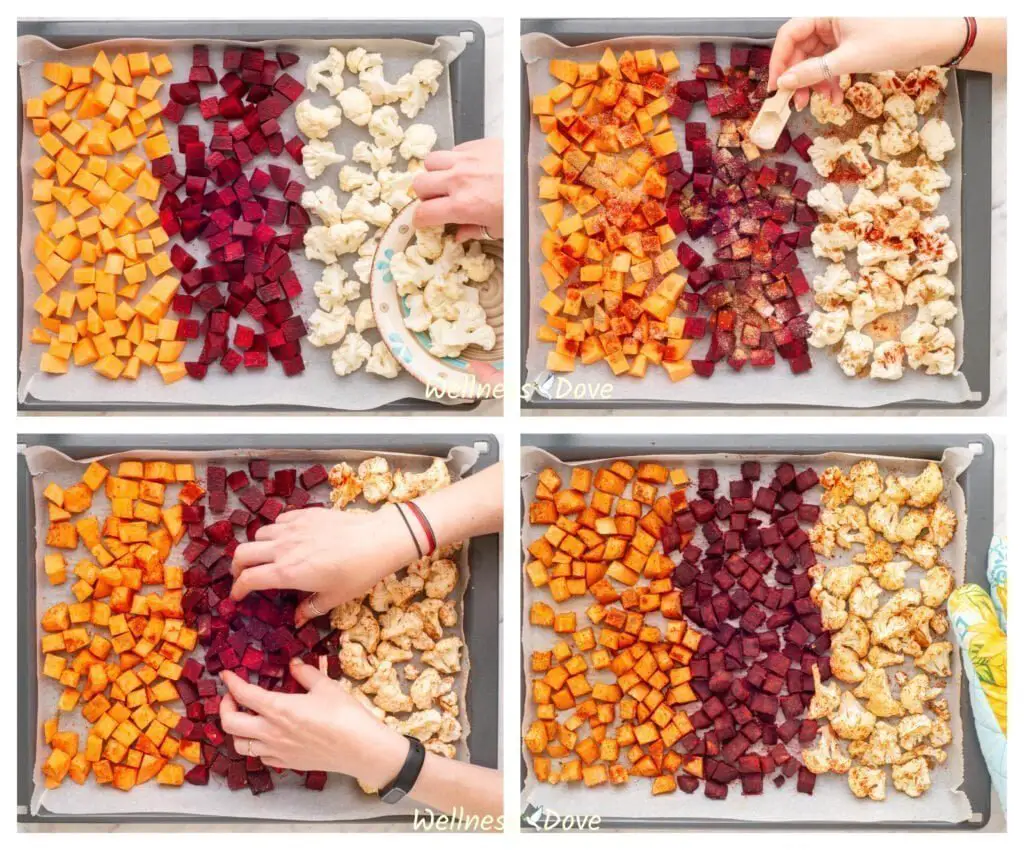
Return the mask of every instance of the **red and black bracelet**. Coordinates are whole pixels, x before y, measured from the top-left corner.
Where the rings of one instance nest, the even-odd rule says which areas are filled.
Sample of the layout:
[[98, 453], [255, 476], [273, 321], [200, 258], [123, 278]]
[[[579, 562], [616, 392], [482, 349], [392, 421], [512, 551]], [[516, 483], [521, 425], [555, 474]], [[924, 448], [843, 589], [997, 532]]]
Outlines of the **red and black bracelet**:
[[976, 18], [971, 16], [965, 16], [965, 21], [967, 29], [965, 40], [961, 49], [957, 55], [950, 61], [943, 66], [947, 68], [956, 68], [964, 59], [973, 47], [977, 37], [978, 30]]
[[427, 538], [428, 548], [426, 556], [433, 554], [437, 547], [436, 538], [435, 534], [426, 516], [420, 507], [414, 501], [410, 501], [405, 503], [412, 511], [418, 520]]
[[417, 537], [413, 529], [400, 504], [396, 503], [395, 506], [399, 513], [414, 543], [419, 558], [423, 558], [423, 552]]

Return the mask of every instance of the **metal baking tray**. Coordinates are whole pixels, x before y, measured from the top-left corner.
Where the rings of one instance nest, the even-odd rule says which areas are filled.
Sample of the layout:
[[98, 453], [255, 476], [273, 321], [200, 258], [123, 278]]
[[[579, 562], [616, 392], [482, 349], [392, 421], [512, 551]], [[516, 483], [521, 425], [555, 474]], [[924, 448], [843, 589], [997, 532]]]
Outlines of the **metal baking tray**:
[[[479, 472], [499, 461], [499, 445], [494, 435], [433, 435], [414, 437], [391, 435], [344, 436], [310, 435], [243, 435], [229, 436], [177, 435], [40, 435], [18, 436], [18, 640], [18, 681], [26, 684], [18, 689], [18, 823], [104, 824], [213, 823], [247, 824], [305, 822], [276, 819], [257, 819], [166, 814], [64, 815], [43, 811], [34, 816], [29, 813], [39, 732], [36, 727], [39, 671], [35, 609], [37, 577], [35, 566], [35, 509], [31, 477], [21, 448], [36, 445], [49, 446], [77, 459], [137, 448], [140, 454], [148, 450], [312, 449], [375, 450], [446, 456], [451, 448], [462, 444], [476, 448], [480, 454], [470, 472]], [[464, 599], [464, 631], [472, 665], [467, 682], [466, 709], [471, 728], [468, 739], [471, 763], [493, 768], [498, 767], [500, 678], [499, 673], [499, 645], [500, 537], [496, 533], [471, 539], [469, 549], [471, 572]], [[412, 824], [412, 817], [391, 815], [372, 819], [320, 821], [315, 823], [381, 824]]]
[[[84, 20], [18, 20], [17, 35], [37, 35], [64, 49], [109, 39], [134, 38], [230, 39], [238, 42], [298, 38], [400, 38], [429, 43], [446, 34], [467, 36], [466, 50], [449, 66], [455, 144], [484, 136], [485, 60], [485, 33], [478, 22], [470, 20], [326, 20], [310, 21], [203, 20], [195, 21], [147, 20], [123, 21]], [[318, 411], [345, 413], [334, 408], [279, 403], [270, 401], [230, 407], [163, 402], [103, 403], [92, 402], [70, 403], [39, 400], [29, 395], [24, 402], [18, 401], [19, 412], [92, 413], [98, 412], [151, 413], [167, 410], [185, 413], [308, 413]], [[370, 412], [417, 411], [450, 412], [432, 401], [409, 397], [385, 404]], [[18, 272], [18, 354], [17, 381], [21, 376], [20, 364], [25, 278], [19, 263]], [[20, 158], [25, 127], [20, 112], [21, 98], [20, 75], [18, 81], [17, 151]], [[25, 176], [18, 172], [17, 244], [21, 245], [22, 181]], [[457, 407], [459, 413], [475, 410], [480, 400]]]
[[[968, 340], [961, 369], [978, 398], [956, 403], [923, 400], [891, 403], [873, 409], [978, 409], [988, 402], [991, 386], [991, 176], [992, 89], [990, 75], [957, 70], [964, 129], [961, 148], [963, 180], [960, 258], [962, 287], [960, 308], [964, 319], [964, 335]], [[772, 38], [786, 18], [724, 19], [720, 18], [624, 19], [523, 19], [520, 33], [543, 32], [571, 46], [624, 36], [721, 36]], [[737, 402], [733, 404], [710, 404], [664, 400], [611, 400], [596, 404], [565, 399], [545, 399], [537, 395], [520, 403], [524, 410], [578, 410], [582, 408], [621, 409], [731, 410], [766, 406], [765, 402]], [[533, 246], [528, 243], [529, 221], [533, 184], [524, 154], [521, 167], [521, 384], [527, 384], [526, 354], [531, 332], [529, 325], [531, 299], [529, 273]], [[521, 151], [527, 151], [532, 117], [525, 61], [521, 60]], [[766, 405], [810, 414], [835, 413], [843, 407], [817, 407], [779, 402]], [[970, 296], [965, 293], [969, 281]]]
[[[987, 587], [988, 550], [993, 531], [994, 473], [994, 445], [988, 434], [922, 435], [846, 435], [795, 434], [774, 436], [755, 435], [743, 436], [697, 435], [688, 436], [549, 435], [527, 436], [523, 444], [546, 450], [564, 462], [579, 462], [611, 457], [649, 454], [750, 453], [817, 454], [829, 451], [875, 454], [940, 460], [945, 449], [954, 446], [970, 447], [975, 453], [973, 461], [960, 478], [968, 512], [965, 581]], [[780, 831], [795, 829], [821, 831], [841, 829], [845, 831], [926, 830], [980, 830], [988, 823], [991, 812], [991, 781], [986, 768], [975, 729], [966, 673], [962, 673], [960, 711], [964, 728], [964, 790], [971, 804], [972, 816], [960, 824], [932, 822], [882, 822], [872, 823], [787, 821], [775, 823], [734, 820], [680, 818], [606, 818], [600, 823], [603, 829], [681, 830], [685, 829], [765, 830]], [[527, 820], [530, 811], [520, 813], [522, 829], [535, 829]], [[520, 758], [521, 779], [524, 785], [529, 766]], [[522, 694], [529, 693], [522, 675]], [[521, 505], [524, 517], [527, 506]]]

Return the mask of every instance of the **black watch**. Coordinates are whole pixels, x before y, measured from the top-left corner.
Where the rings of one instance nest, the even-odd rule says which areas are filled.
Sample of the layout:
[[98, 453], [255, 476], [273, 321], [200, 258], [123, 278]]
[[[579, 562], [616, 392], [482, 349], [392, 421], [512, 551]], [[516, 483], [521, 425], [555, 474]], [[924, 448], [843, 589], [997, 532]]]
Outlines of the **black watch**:
[[421, 771], [425, 758], [426, 752], [423, 743], [417, 738], [405, 735], [410, 745], [405, 761], [397, 776], [379, 791], [379, 797], [384, 803], [395, 804], [407, 796], [415, 785]]

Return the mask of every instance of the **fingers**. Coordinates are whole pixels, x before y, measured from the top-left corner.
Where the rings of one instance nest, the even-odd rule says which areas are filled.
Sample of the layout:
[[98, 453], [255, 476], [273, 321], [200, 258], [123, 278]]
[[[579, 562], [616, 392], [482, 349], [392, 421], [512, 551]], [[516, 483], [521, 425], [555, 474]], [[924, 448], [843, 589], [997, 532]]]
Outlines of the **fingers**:
[[237, 601], [243, 599], [250, 593], [257, 590], [280, 589], [284, 587], [281, 578], [281, 570], [274, 565], [260, 565], [244, 569], [236, 578], [231, 589], [231, 598]]
[[240, 544], [235, 551], [232, 561], [232, 572], [237, 575], [248, 568], [273, 562], [276, 549], [273, 541], [259, 541], [257, 542], [248, 542]]
[[265, 759], [270, 755], [271, 750], [269, 745], [265, 741], [242, 737], [235, 737], [234, 742], [235, 749], [241, 756], [258, 757]]
[[489, 234], [486, 229], [480, 225], [472, 224], [470, 225], [460, 225], [456, 232], [456, 241], [460, 243], [473, 240], [485, 239], [489, 237], [493, 238], [493, 234]]
[[424, 166], [427, 171], [434, 171], [447, 170], [453, 167], [458, 160], [458, 155], [451, 151], [440, 150], [431, 152], [424, 160]]
[[302, 601], [296, 608], [295, 621], [297, 628], [312, 620], [330, 613], [332, 609], [345, 600], [337, 598], [331, 593], [313, 593]]
[[[849, 50], [841, 45], [835, 49], [822, 55], [811, 56], [792, 66], [779, 77], [778, 84], [781, 88], [794, 89], [808, 87], [824, 82], [839, 89], [837, 79], [841, 74], [850, 73], [851, 58]], [[832, 79], [827, 81], [826, 64]]]
[[412, 188], [418, 198], [424, 201], [429, 199], [443, 196], [448, 193], [449, 174], [445, 171], [430, 172], [418, 172], [413, 181]]
[[[273, 540], [281, 537], [283, 532], [283, 526], [276, 522], [271, 524], [262, 526], [256, 531], [255, 538], [257, 542]], [[282, 517], [288, 515], [283, 513]], [[288, 512], [289, 514], [294, 512]]]
[[245, 681], [231, 671], [222, 671], [221, 676], [222, 680], [228, 689], [230, 696], [236, 703], [260, 714], [273, 713], [279, 703], [278, 696], [271, 692]]
[[316, 668], [297, 659], [293, 659], [289, 669], [293, 677], [308, 691], [312, 691], [315, 687], [331, 680]]
[[248, 738], [266, 738], [270, 728], [264, 719], [258, 716], [244, 713], [239, 710], [238, 705], [229, 692], [222, 699], [219, 712], [223, 729], [234, 736]]
[[768, 85], [769, 91], [774, 91], [777, 87], [778, 78], [788, 67], [794, 63], [794, 54], [799, 40], [805, 38], [809, 32], [808, 19], [795, 18], [788, 21], [778, 30], [769, 63], [769, 76]]
[[447, 224], [457, 219], [456, 206], [450, 197], [445, 197], [425, 201], [418, 206], [414, 216], [414, 225], [418, 228], [422, 228]]
[[262, 760], [264, 764], [270, 767], [280, 769], [287, 769], [287, 764], [279, 759], [267, 756], [263, 756]]

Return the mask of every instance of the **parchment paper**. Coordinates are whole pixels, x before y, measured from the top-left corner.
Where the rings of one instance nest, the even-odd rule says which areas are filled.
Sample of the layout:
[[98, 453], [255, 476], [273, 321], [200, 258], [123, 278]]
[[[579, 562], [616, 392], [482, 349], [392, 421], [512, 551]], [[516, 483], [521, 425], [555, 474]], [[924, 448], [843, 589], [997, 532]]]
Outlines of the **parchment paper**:
[[[961, 670], [957, 651], [951, 654], [952, 673], [944, 693], [950, 703], [952, 739], [946, 763], [932, 771], [932, 788], [918, 799], [911, 798], [889, 786], [884, 803], [857, 799], [850, 791], [845, 776], [830, 774], [818, 776], [813, 796], [798, 794], [794, 777], [779, 789], [767, 782], [762, 796], [743, 796], [737, 783], [730, 787], [727, 801], [706, 799], [701, 788], [692, 795], [680, 793], [652, 796], [649, 781], [632, 778], [626, 785], [586, 788], [580, 783], [551, 785], [537, 781], [530, 767], [522, 796], [523, 807], [527, 803], [565, 815], [594, 815], [607, 817], [716, 819], [770, 822], [802, 821], [823, 822], [923, 821], [960, 822], [970, 817], [970, 803], [961, 788], [964, 776], [963, 720], [959, 713]], [[925, 468], [925, 460], [837, 452], [805, 455], [717, 454], [644, 455], [623, 458], [630, 462], [647, 461], [685, 468], [694, 482], [700, 466], [715, 466], [721, 483], [739, 478], [741, 460], [762, 460], [762, 482], [767, 481], [774, 465], [788, 460], [801, 469], [809, 466], [820, 472], [829, 465], [848, 467], [864, 457], [876, 460], [884, 477], [887, 472], [913, 475]], [[964, 582], [967, 510], [964, 493], [956, 478], [971, 464], [972, 454], [964, 447], [947, 448], [940, 463], [946, 485], [943, 495], [957, 515], [958, 525], [952, 542], [940, 553], [960, 584]], [[567, 480], [569, 470], [578, 465], [596, 470], [618, 458], [566, 464], [542, 449], [522, 447], [522, 495], [526, 505], [533, 501], [537, 473], [550, 465]], [[528, 666], [532, 651], [549, 649], [552, 642], [551, 631], [529, 625], [529, 608], [534, 601], [552, 602], [546, 588], [535, 588], [523, 572], [523, 661], [527, 683], [534, 677]], [[542, 534], [546, 526], [531, 526], [524, 515], [522, 529], [523, 555], [528, 558], [527, 547]], [[558, 611], [574, 610], [582, 622], [589, 597], [577, 597], [555, 606]], [[536, 715], [527, 687], [524, 697], [523, 734]], [[609, 671], [588, 671], [591, 681], [615, 681]], [[849, 555], [820, 560], [827, 564], [849, 562]], [[653, 625], [664, 626], [660, 613], [647, 614]], [[910, 572], [909, 587], [922, 572], [916, 569]], [[792, 741], [788, 746], [791, 753], [798, 754], [800, 745]], [[523, 749], [527, 764], [532, 766], [532, 754]], [[698, 528], [699, 546], [706, 545]]]
[[[529, 231], [530, 331], [526, 357], [527, 379], [544, 398], [575, 398], [557, 393], [568, 385], [612, 386], [611, 400], [648, 400], [713, 404], [757, 403], [826, 406], [872, 407], [897, 402], [931, 400], [955, 403], [971, 398], [965, 375], [931, 376], [907, 367], [900, 381], [847, 378], [828, 349], [810, 349], [814, 368], [795, 376], [780, 356], [773, 367], [762, 369], [746, 368], [737, 373], [722, 361], [710, 380], [693, 376], [673, 384], [663, 369], [652, 365], [643, 379], [613, 376], [604, 360], [587, 366], [577, 363], [575, 373], [554, 375], [546, 369], [546, 356], [553, 346], [536, 340], [535, 332], [547, 319], [538, 302], [548, 289], [540, 273], [540, 237], [547, 229], [535, 192], [540, 160], [549, 149], [536, 121], [531, 119], [528, 155]], [[531, 94], [549, 91], [557, 82], [548, 72], [548, 60], [555, 57], [596, 62], [608, 45], [618, 53], [626, 49], [675, 50], [682, 65], [673, 80], [691, 79], [698, 61], [698, 43], [715, 42], [722, 65], [727, 64], [726, 52], [731, 44], [770, 44], [771, 40], [728, 37], [636, 37], [611, 39], [572, 48], [543, 33], [528, 33], [520, 40]], [[962, 121], [955, 74], [951, 75], [942, 117], [948, 122], [957, 146], [942, 164], [952, 177], [952, 185], [943, 191], [937, 213], [947, 215], [950, 221], [949, 236], [960, 250]], [[964, 341], [961, 301], [961, 268], [959, 260], [951, 266], [948, 276], [956, 286], [958, 314], [950, 326], [958, 343], [957, 370], [962, 362]], [[813, 138], [826, 132], [807, 111], [792, 114], [788, 126], [794, 137], [805, 131]], [[828, 265], [808, 248], [797, 252], [808, 282]], [[826, 182], [792, 150], [780, 159], [797, 167], [799, 175], [819, 187]], [[693, 156], [682, 144], [682, 123], [670, 116], [684, 162], [689, 169]], [[705, 103], [696, 103], [688, 121], [711, 121]], [[712, 239], [705, 237], [691, 244], [708, 260], [712, 253]], [[708, 339], [695, 341], [693, 352], [699, 358], [710, 344]], [[810, 294], [800, 299], [806, 310], [813, 306]], [[843, 186], [847, 202], [852, 198], [853, 187]], [[776, 157], [771, 153], [763, 159], [770, 162]]]
[[[306, 366], [304, 373], [289, 378], [272, 358], [266, 369], [247, 371], [242, 365], [231, 375], [214, 363], [203, 381], [187, 378], [166, 386], [154, 368], [144, 368], [137, 380], [108, 381], [90, 367], [71, 367], [66, 375], [50, 375], [39, 372], [39, 357], [45, 347], [28, 342], [39, 317], [31, 307], [40, 291], [32, 273], [34, 267], [33, 242], [39, 230], [31, 201], [32, 164], [40, 153], [36, 138], [28, 131], [24, 134], [21, 155], [22, 191], [21, 260], [26, 290], [23, 314], [19, 400], [23, 402], [29, 393], [39, 400], [72, 403], [133, 403], [148, 402], [223, 406], [277, 404], [326, 407], [343, 410], [368, 410], [403, 398], [424, 399], [424, 387], [403, 369], [393, 381], [360, 370], [341, 379], [333, 370], [330, 353], [336, 346], [317, 348], [303, 338], [301, 347]], [[331, 45], [343, 51], [359, 46], [384, 55], [386, 78], [393, 83], [422, 58], [433, 57], [445, 65], [438, 90], [414, 121], [433, 125], [438, 133], [437, 150], [454, 146], [451, 88], [448, 67], [465, 49], [465, 40], [457, 36], [439, 36], [432, 45], [405, 39], [302, 39], [251, 42], [210, 39], [118, 39], [62, 50], [38, 36], [21, 36], [18, 41], [20, 75], [24, 99], [40, 95], [50, 84], [39, 73], [42, 61], [91, 64], [100, 47], [112, 53], [145, 50], [168, 53], [175, 69], [165, 78], [158, 97], [165, 102], [169, 84], [187, 80], [194, 43], [210, 44], [210, 66], [221, 68], [222, 46], [239, 44], [297, 52], [301, 61], [285, 71], [304, 84], [307, 64], [325, 58]], [[306, 319], [318, 305], [313, 286], [322, 274], [323, 264], [306, 259], [302, 248], [289, 254], [304, 291], [292, 303], [296, 313]], [[275, 159], [267, 151], [254, 159], [249, 168], [273, 163], [291, 168], [293, 178], [313, 189], [330, 182], [343, 203], [347, 196], [339, 191], [337, 180], [339, 166], [331, 166], [318, 181], [311, 181], [285, 151]], [[372, 139], [366, 130], [344, 119], [329, 137], [351, 164], [351, 152], [357, 141]], [[201, 139], [210, 142], [213, 124], [203, 120], [194, 106], [181, 123], [199, 125]], [[203, 264], [207, 248], [200, 239], [185, 244], [176, 236], [163, 249], [179, 243]], [[278, 117], [286, 140], [298, 134], [293, 107]], [[321, 88], [301, 95], [320, 107], [338, 103]], [[177, 148], [177, 125], [165, 123], [179, 171], [184, 161]], [[188, 341], [180, 362], [198, 359], [202, 339]], [[50, 293], [54, 298], [64, 288], [75, 288], [70, 276]], [[380, 338], [375, 329], [363, 335], [371, 344]], [[352, 278], [353, 254], [342, 262]], [[399, 113], [403, 128], [415, 123]], [[351, 86], [357, 78], [346, 72], [346, 83]], [[362, 286], [362, 297], [369, 298], [369, 285]], [[268, 195], [279, 198], [279, 192], [271, 187]], [[396, 166], [405, 167], [396, 150]], [[243, 323], [256, 326], [243, 312]], [[203, 89], [220, 92], [218, 84]], [[459, 404], [459, 400], [447, 399], [442, 403]], [[143, 285], [143, 292], [152, 282], [152, 276]]]
[[[67, 778], [57, 789], [45, 789], [40, 781], [42, 764], [51, 749], [42, 741], [42, 722], [56, 713], [56, 704], [62, 688], [57, 681], [40, 675], [38, 685], [36, 760], [33, 774], [32, 815], [44, 808], [55, 814], [176, 814], [315, 821], [367, 819], [388, 814], [411, 814], [417, 803], [407, 800], [383, 810], [378, 798], [364, 794], [353, 779], [332, 773], [323, 792], [305, 789], [294, 775], [272, 773], [275, 790], [257, 797], [247, 790], [229, 791], [224, 778], [211, 774], [208, 786], [166, 787], [151, 781], [126, 793], [96, 783], [91, 775], [81, 787]], [[71, 600], [68, 582], [52, 587], [42, 575], [43, 554], [52, 550], [44, 545], [47, 521], [42, 491], [51, 480], [65, 487], [77, 482], [92, 459], [102, 461], [114, 472], [119, 459], [163, 460], [194, 463], [197, 479], [205, 481], [208, 463], [224, 464], [230, 472], [244, 467], [250, 457], [271, 460], [271, 471], [280, 466], [308, 465], [319, 461], [328, 467], [345, 460], [354, 465], [375, 454], [387, 458], [392, 467], [420, 471], [433, 459], [429, 455], [341, 450], [252, 450], [192, 452], [174, 451], [129, 451], [76, 461], [53, 448], [33, 445], [24, 451], [32, 477], [36, 511], [36, 549], [34, 566], [37, 576], [36, 623], [50, 605]], [[468, 761], [469, 716], [465, 704], [470, 665], [468, 644], [462, 654], [462, 669], [456, 676], [454, 689], [458, 694], [463, 737], [456, 743], [458, 760]], [[459, 622], [444, 632], [465, 639], [462, 608], [469, 579], [468, 546], [463, 546], [459, 554], [460, 576], [454, 595], [459, 611]], [[446, 459], [453, 481], [465, 474], [477, 460], [477, 450], [461, 446], [453, 448]], [[61, 728], [80, 732], [83, 745], [89, 727], [77, 706], [73, 712], [61, 714]], [[187, 534], [174, 548], [167, 562], [182, 564], [182, 552], [189, 541]], [[83, 545], [76, 553], [64, 553], [70, 564], [88, 555]], [[176, 500], [179, 485], [168, 486], [167, 501]], [[230, 497], [227, 511], [214, 517], [225, 517], [239, 503]], [[329, 488], [325, 483], [317, 493], [326, 503]], [[201, 644], [192, 654], [201, 660], [206, 656]], [[180, 712], [184, 711], [180, 700], [168, 705]], [[353, 507], [371, 508], [361, 498]], [[107, 500], [100, 494], [96, 504], [103, 505]], [[418, 654], [409, 663], [418, 663]]]

